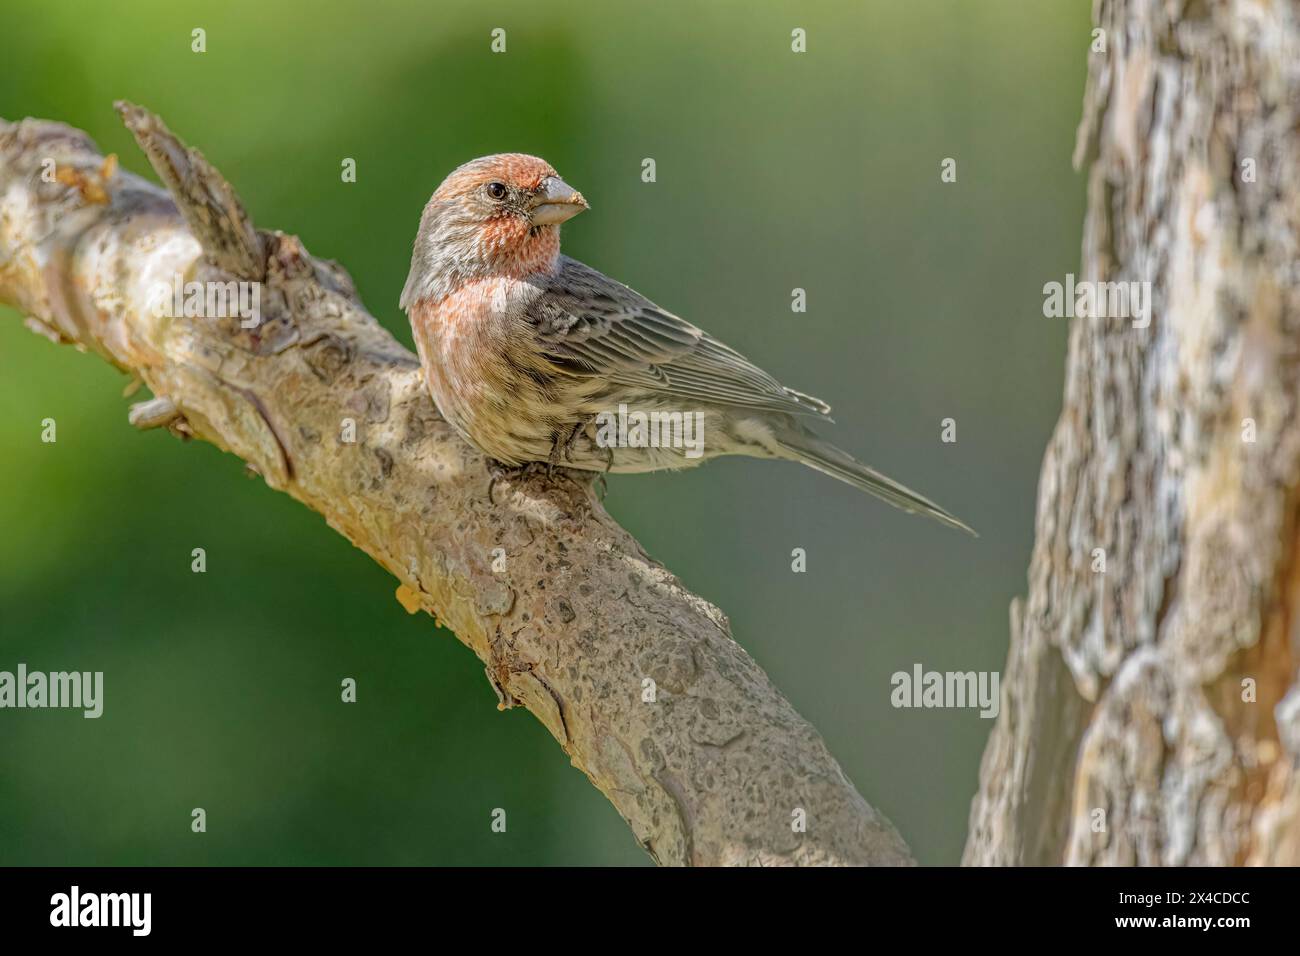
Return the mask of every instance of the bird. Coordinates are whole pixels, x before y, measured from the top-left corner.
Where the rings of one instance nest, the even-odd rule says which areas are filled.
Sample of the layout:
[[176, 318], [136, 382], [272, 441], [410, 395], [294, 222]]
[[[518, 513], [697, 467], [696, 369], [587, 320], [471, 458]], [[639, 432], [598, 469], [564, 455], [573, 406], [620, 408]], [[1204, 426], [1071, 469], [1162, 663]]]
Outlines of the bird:
[[809, 421], [831, 421], [826, 402], [784, 385], [728, 345], [619, 282], [560, 252], [560, 226], [590, 207], [586, 199], [541, 158], [518, 152], [479, 157], [452, 170], [425, 205], [414, 241], [410, 269], [398, 304], [408, 316], [427, 388], [441, 414], [466, 441], [505, 469], [529, 467], [536, 463], [602, 473], [631, 473], [688, 467], [725, 454], [797, 461], [911, 512], [974, 535], [973, 529], [938, 504], [862, 463], [808, 428]]

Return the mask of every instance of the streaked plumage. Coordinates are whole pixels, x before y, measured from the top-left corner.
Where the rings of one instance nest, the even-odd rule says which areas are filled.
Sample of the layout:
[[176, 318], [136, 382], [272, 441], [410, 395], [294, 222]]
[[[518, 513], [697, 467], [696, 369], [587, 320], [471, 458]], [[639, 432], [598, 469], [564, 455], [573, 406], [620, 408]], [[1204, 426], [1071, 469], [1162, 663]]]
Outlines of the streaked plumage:
[[[475, 159], [453, 172], [434, 194], [423, 215], [401, 304], [408, 313], [431, 394], [445, 418], [471, 443], [502, 464], [514, 466], [537, 461], [594, 471], [635, 472], [690, 466], [721, 454], [797, 460], [902, 507], [964, 530], [971, 529], [938, 505], [858, 462], [805, 427], [801, 419], [827, 419], [829, 405], [785, 386], [734, 350], [622, 284], [559, 252], [559, 223], [588, 207], [545, 161], [518, 153]], [[703, 454], [692, 459], [679, 447], [605, 447], [599, 425], [622, 407], [629, 413], [698, 413], [703, 426]]]

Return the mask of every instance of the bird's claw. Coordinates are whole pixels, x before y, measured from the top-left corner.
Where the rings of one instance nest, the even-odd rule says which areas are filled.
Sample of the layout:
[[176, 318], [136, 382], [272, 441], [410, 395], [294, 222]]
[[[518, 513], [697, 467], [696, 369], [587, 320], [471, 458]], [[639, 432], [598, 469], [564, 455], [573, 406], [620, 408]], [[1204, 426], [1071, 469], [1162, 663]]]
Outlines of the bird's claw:
[[489, 503], [495, 506], [494, 489], [497, 482], [501, 480], [516, 481], [544, 472], [549, 478], [554, 476], [557, 465], [551, 461], [544, 462], [532, 461], [519, 466], [507, 465], [494, 459], [490, 459], [488, 468], [490, 476], [488, 491]]
[[487, 494], [489, 504], [495, 506], [494, 493], [495, 486], [499, 480], [512, 477], [512, 472], [519, 472], [518, 468], [512, 468], [494, 459], [489, 459], [488, 466], [490, 478]]

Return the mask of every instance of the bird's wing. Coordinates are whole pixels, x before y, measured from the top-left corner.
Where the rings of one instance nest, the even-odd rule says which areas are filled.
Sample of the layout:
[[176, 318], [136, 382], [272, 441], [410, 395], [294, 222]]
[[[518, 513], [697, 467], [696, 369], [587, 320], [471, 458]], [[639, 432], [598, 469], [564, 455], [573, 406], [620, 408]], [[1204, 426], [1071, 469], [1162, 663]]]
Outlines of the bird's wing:
[[528, 304], [527, 318], [536, 328], [537, 339], [548, 359], [563, 372], [581, 377], [598, 376], [614, 383], [681, 398], [727, 405], [827, 416], [830, 409], [825, 402], [786, 387], [732, 349], [686, 321], [663, 310], [638, 293], [575, 260], [561, 256], [559, 270], [540, 285], [539, 294]]

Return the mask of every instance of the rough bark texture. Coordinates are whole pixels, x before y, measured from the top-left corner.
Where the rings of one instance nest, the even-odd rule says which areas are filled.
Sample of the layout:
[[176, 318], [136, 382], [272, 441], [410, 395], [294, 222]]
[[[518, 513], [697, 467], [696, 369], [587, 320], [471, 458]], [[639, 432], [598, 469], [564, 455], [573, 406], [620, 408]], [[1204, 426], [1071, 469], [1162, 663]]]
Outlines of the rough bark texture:
[[[1148, 329], [1117, 319], [1074, 318], [1070, 338], [1064, 408], [1043, 463], [1027, 602], [1013, 604], [1011, 645], [1002, 710], [984, 758], [965, 859], [970, 864], [1300, 864], [1300, 690], [1296, 684], [1300, 463], [1300, 422], [1296, 417], [1300, 320], [1300, 5], [1280, 0], [1098, 0], [1095, 24], [1106, 31], [1107, 50], [1092, 54], [1076, 163], [1089, 169], [1089, 195], [1080, 280], [1151, 280], [1155, 304]], [[1105, 549], [1105, 572], [1093, 571], [1097, 548]]]
[[[147, 112], [123, 105], [123, 116], [173, 196], [114, 168], [82, 133], [59, 124], [32, 120], [0, 124], [0, 299], [22, 310], [37, 331], [97, 353], [142, 380], [157, 396], [133, 408], [131, 422], [196, 435], [244, 458], [269, 484], [306, 504], [398, 578], [411, 605], [437, 615], [481, 658], [506, 707], [520, 702], [544, 723], [577, 765], [611, 801], [655, 860], [667, 864], [907, 864], [911, 855], [893, 827], [855, 791], [821, 740], [731, 637], [723, 614], [687, 590], [605, 514], [586, 479], [540, 474], [502, 478], [493, 486], [485, 462], [441, 420], [422, 385], [416, 360], [365, 312], [342, 268], [310, 257], [294, 236], [255, 231], [230, 188], [199, 154], [188, 150]], [[261, 281], [261, 325], [242, 329], [238, 319], [159, 318], [149, 306], [150, 291], [179, 273], [194, 281]], [[656, 701], [643, 703], [643, 679], [656, 682]], [[806, 811], [807, 832], [794, 832], [792, 813]], [[342, 441], [346, 418], [356, 422], [356, 442]]]

